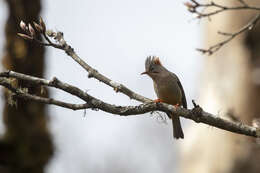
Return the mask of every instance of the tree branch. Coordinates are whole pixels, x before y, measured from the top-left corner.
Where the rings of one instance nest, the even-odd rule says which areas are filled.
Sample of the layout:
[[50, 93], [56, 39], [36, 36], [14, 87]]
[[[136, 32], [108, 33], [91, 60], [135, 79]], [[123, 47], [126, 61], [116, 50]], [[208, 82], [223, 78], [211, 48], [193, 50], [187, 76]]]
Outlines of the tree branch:
[[[241, 5], [235, 6], [227, 6], [220, 4], [216, 3], [213, 1], [212, 1], [208, 3], [201, 3], [196, 0], [191, 0], [189, 1], [184, 3], [184, 4], [188, 9], [190, 12], [196, 14], [196, 18], [208, 18], [214, 15], [227, 11], [231, 11], [246, 10], [260, 11], [260, 7], [251, 6], [242, 0], [237, 0], [239, 1]], [[213, 11], [209, 12], [205, 12], [206, 10], [207, 9], [214, 9]]]
[[[47, 30], [45, 34], [45, 32], [40, 32], [48, 43], [43, 42], [39, 40], [35, 37], [31, 37], [31, 40], [35, 40], [38, 43], [44, 46], [50, 46], [59, 49], [63, 50], [65, 52], [75, 61], [88, 72], [88, 77], [90, 78], [94, 78], [100, 81], [113, 88], [116, 92], [120, 92], [128, 96], [129, 96], [130, 99], [134, 99], [138, 101], [145, 102], [150, 102], [151, 100], [134, 92], [128, 88], [124, 85], [116, 82], [110, 79], [104, 75], [100, 73], [95, 69], [93, 68], [84, 61], [77, 55], [72, 47], [64, 40], [63, 33], [61, 32], [55, 32], [51, 30]], [[29, 37], [23, 34], [19, 33], [19, 36], [21, 36], [26, 39]], [[52, 42], [48, 37], [53, 38], [57, 43]]]
[[68, 103], [50, 98], [47, 98], [34, 95], [28, 93], [26, 89], [25, 90], [21, 88], [16, 88], [13, 86], [11, 81], [5, 78], [0, 78], [0, 85], [1, 85], [5, 87], [10, 90], [13, 94], [11, 95], [12, 99], [19, 98], [21, 98], [25, 100], [29, 100], [38, 102], [46, 104], [50, 104], [66, 108], [74, 110], [87, 109], [92, 107], [87, 104], [74, 104]]
[[210, 55], [217, 51], [223, 46], [232, 40], [239, 35], [247, 31], [252, 30], [255, 25], [256, 25], [260, 18], [260, 14], [257, 15], [246, 25], [236, 32], [232, 33], [228, 33], [219, 31], [218, 34], [229, 37], [223, 41], [216, 44], [212, 46], [211, 45], [208, 49], [204, 49], [198, 48], [196, 49], [204, 54], [206, 54]]
[[[250, 21], [244, 26], [236, 32], [232, 33], [218, 32], [220, 34], [229, 37], [223, 41], [220, 42], [215, 44], [216, 45], [211, 46], [207, 49], [203, 49], [199, 48], [195, 49], [205, 54], [211, 55], [216, 52], [236, 37], [241, 34], [252, 29], [257, 23], [260, 17], [260, 7], [251, 6], [244, 1], [242, 0], [238, 0], [238, 2], [242, 5], [234, 6], [227, 6], [216, 3], [213, 0], [209, 3], [201, 3], [196, 0], [191, 0], [183, 4], [188, 8], [188, 9], [191, 13], [196, 14], [196, 18], [200, 19], [205, 17], [209, 19], [210, 21], [211, 16], [227, 11], [248, 10], [259, 11], [259, 13]], [[214, 9], [213, 11], [209, 12], [204, 12], [208, 9]]]
[[[191, 109], [190, 110], [178, 107], [177, 108], [167, 104], [163, 103], [156, 103], [152, 102], [143, 104], [136, 106], [119, 106], [110, 104], [102, 101], [90, 95], [76, 87], [60, 81], [56, 78], [54, 78], [50, 81], [45, 79], [35, 77], [11, 71], [0, 73], [0, 84], [8, 89], [17, 97], [27, 100], [31, 100], [39, 102], [48, 104], [52, 104], [74, 110], [81, 109], [86, 109], [90, 108], [94, 109], [98, 109], [106, 112], [123, 116], [138, 115], [153, 111], [161, 111], [167, 113], [173, 113], [174, 115], [183, 117], [189, 119], [193, 120], [198, 123], [203, 123], [225, 130], [236, 133], [254, 137], [258, 137], [256, 132], [256, 128], [243, 124], [240, 122], [233, 122], [219, 117], [203, 111], [200, 107], [196, 105], [195, 108]], [[86, 104], [70, 104], [54, 100], [54, 99], [43, 98], [38, 96], [31, 95], [25, 92], [18, 88], [13, 87], [9, 79], [14, 78], [19, 80], [23, 80], [37, 85], [42, 85], [59, 89], [71, 94], [87, 102]]]
[[[197, 105], [193, 101], [194, 107], [193, 109], [186, 109], [162, 103], [157, 103], [151, 102], [151, 100], [135, 93], [123, 85], [115, 82], [99, 73], [93, 68], [83, 61], [65, 41], [61, 32], [45, 31], [39, 27], [45, 28], [44, 22], [40, 20], [40, 27], [35, 26], [38, 32], [43, 35], [47, 43], [37, 40], [31, 26], [30, 30], [28, 30], [27, 26], [21, 22], [21, 28], [26, 31], [27, 34], [18, 34], [23, 38], [36, 41], [41, 44], [47, 46], [51, 46], [63, 50], [86, 70], [89, 72], [89, 77], [93, 77], [113, 88], [117, 91], [122, 93], [134, 99], [146, 103], [135, 106], [120, 106], [107, 103], [88, 94], [75, 86], [63, 82], [55, 78], [48, 80], [19, 73], [11, 71], [0, 73], [0, 84], [8, 89], [16, 96], [23, 99], [27, 99], [48, 104], [53, 104], [75, 110], [76, 109], [89, 109], [87, 108], [98, 109], [110, 113], [124, 116], [145, 114], [144, 113], [156, 111], [160, 111], [193, 120], [198, 123], [202, 123], [235, 133], [255, 137], [259, 137], [258, 128], [253, 127], [243, 124], [240, 122], [234, 122], [219, 117], [203, 111], [202, 108]], [[22, 89], [12, 86], [11, 79], [13, 78], [25, 81], [40, 86], [44, 86], [56, 88], [79, 98], [86, 102], [86, 104], [78, 104], [80, 105], [71, 104], [55, 100], [32, 95], [29, 94]], [[53, 38], [57, 43], [53, 43], [48, 37]]]

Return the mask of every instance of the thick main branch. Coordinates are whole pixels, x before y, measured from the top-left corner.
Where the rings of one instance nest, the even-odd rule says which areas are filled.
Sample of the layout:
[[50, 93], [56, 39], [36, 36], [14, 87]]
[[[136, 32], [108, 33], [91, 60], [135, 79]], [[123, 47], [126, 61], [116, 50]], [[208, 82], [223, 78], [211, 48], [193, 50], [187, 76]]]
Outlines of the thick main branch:
[[[167, 113], [172, 113], [176, 116], [180, 116], [189, 119], [193, 120], [198, 123], [202, 123], [225, 130], [236, 133], [254, 137], [257, 137], [256, 128], [243, 124], [239, 122], [234, 122], [219, 117], [203, 111], [200, 107], [196, 107], [193, 109], [186, 109], [178, 107], [178, 108], [172, 106], [164, 103], [157, 103], [151, 102], [143, 104], [136, 106], [119, 106], [107, 103], [99, 99], [92, 96], [78, 88], [72, 85], [62, 82], [56, 78], [48, 80], [27, 75], [11, 71], [0, 73], [0, 84], [10, 90], [17, 97], [24, 99], [28, 99], [48, 104], [53, 104], [53, 102], [43, 101], [42, 97], [36, 96], [32, 96], [18, 88], [13, 87], [6, 79], [13, 78], [20, 80], [24, 80], [33, 84], [40, 85], [57, 88], [57, 89], [62, 90], [79, 98], [80, 98], [86, 102], [85, 104], [79, 104], [78, 107], [81, 106], [82, 109], [92, 108], [101, 110], [108, 113], [120, 115], [125, 116], [134, 115], [138, 115], [146, 113], [153, 111], [161, 111]], [[55, 104], [55, 105], [64, 107], [75, 110], [73, 106], [66, 106]], [[47, 100], [49, 98], [43, 98]]]

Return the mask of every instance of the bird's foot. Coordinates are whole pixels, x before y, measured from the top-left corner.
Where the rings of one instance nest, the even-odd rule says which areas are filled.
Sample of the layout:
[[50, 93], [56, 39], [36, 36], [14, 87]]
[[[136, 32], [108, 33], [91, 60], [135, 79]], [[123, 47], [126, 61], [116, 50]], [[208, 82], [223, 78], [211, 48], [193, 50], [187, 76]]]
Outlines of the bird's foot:
[[180, 104], [178, 103], [174, 105], [173, 106], [177, 108], [180, 107]]
[[158, 103], [162, 103], [163, 102], [161, 98], [160, 100], [159, 98], [155, 100], [152, 102]]

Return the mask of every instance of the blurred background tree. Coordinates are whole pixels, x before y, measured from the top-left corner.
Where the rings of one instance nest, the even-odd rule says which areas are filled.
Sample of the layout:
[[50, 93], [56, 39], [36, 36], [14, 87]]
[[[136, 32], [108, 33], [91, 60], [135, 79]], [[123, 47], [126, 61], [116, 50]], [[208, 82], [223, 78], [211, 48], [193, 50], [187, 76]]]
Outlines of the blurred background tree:
[[[205, 57], [202, 76], [203, 82], [200, 91], [200, 101], [201, 105], [206, 111], [223, 116], [227, 114], [235, 116], [239, 120], [247, 124], [252, 124], [253, 120], [260, 117], [260, 69], [260, 26], [259, 22], [254, 28], [234, 39], [212, 55]], [[204, 125], [192, 124], [186, 136], [185, 144], [182, 147], [182, 167], [181, 169], [183, 173], [197, 172], [204, 173], [243, 173], [245, 172], [256, 173], [260, 172], [260, 167], [259, 163], [260, 157], [260, 151], [254, 139], [247, 137], [230, 133]], [[203, 19], [204, 25], [203, 33], [204, 41], [204, 47], [209, 47], [227, 38], [217, 33], [219, 31], [233, 33], [238, 30], [246, 24], [260, 12], [245, 10], [243, 11], [230, 11], [211, 16], [211, 20]], [[231, 0], [227, 1], [221, 0], [214, 0], [215, 3], [219, 3], [228, 6], [237, 6], [242, 4], [239, 0]], [[259, 7], [260, 1], [244, 1], [252, 6]], [[202, 1], [205, 3], [210, 1]]]
[[[44, 172], [44, 168], [50, 159], [53, 153], [53, 147], [51, 137], [47, 128], [48, 117], [46, 112], [45, 105], [34, 102], [10, 98], [10, 95], [7, 90], [4, 90], [5, 94], [5, 101], [3, 113], [5, 128], [5, 133], [0, 142], [0, 172], [7, 173], [40, 173]], [[41, 8], [41, 0], [5, 0], [8, 8], [8, 15], [5, 26], [5, 37], [4, 56], [2, 60], [3, 65], [6, 69], [20, 72], [26, 74], [43, 77], [45, 65], [45, 48], [36, 44], [23, 40], [17, 36], [17, 32], [20, 32], [19, 25], [20, 20], [24, 20], [28, 22], [39, 19]], [[48, 95], [45, 93], [41, 94], [41, 88], [34, 86], [25, 82], [17, 81], [13, 81], [14, 85], [18, 85], [22, 88], [28, 88], [28, 92], [36, 94]]]
[[[53, 28], [57, 27], [65, 32], [65, 38], [95, 67], [112, 78], [123, 83], [146, 96], [154, 98], [151, 81], [139, 77], [139, 73], [143, 71], [145, 57], [149, 55], [156, 55], [162, 57], [163, 64], [171, 70], [179, 75], [184, 86], [189, 104], [191, 99], [196, 99], [199, 72], [198, 68], [203, 68], [200, 100], [199, 104], [208, 112], [223, 115], [227, 112], [236, 116], [243, 122], [250, 124], [253, 118], [257, 118], [259, 111], [257, 104], [259, 100], [259, 60], [258, 56], [259, 34], [259, 25], [249, 32], [235, 39], [210, 57], [205, 57], [203, 67], [198, 53], [194, 51], [199, 38], [195, 25], [188, 21], [190, 17], [181, 3], [177, 1], [125, 1], [75, 1], [55, 1], [44, 1], [49, 10], [46, 16], [46, 24]], [[254, 140], [242, 136], [192, 123], [185, 130], [185, 141], [172, 141], [171, 126], [164, 126], [147, 116], [126, 118], [109, 116], [102, 112], [87, 112], [87, 121], [82, 120], [83, 112], [73, 112], [63, 109], [51, 108], [54, 115], [50, 127], [55, 135], [53, 139], [58, 149], [58, 153], [46, 172], [152, 172], [165, 172], [176, 171], [178, 166], [177, 143], [182, 146], [181, 172], [221, 172], [225, 173], [238, 172], [259, 172], [258, 155]], [[52, 143], [46, 125], [48, 119], [43, 105], [31, 102], [20, 102], [16, 99], [17, 108], [9, 106], [9, 102], [4, 104], [4, 119], [6, 131], [0, 142], [0, 161], [3, 165], [0, 172], [42, 172], [53, 153]], [[37, 21], [41, 7], [40, 0], [29, 0], [17, 1], [6, 0], [8, 15], [5, 31], [6, 36], [5, 51], [3, 58], [4, 68], [35, 76], [42, 77], [44, 69], [44, 48], [19, 38], [15, 35], [19, 30], [19, 22], [22, 18], [25, 22]], [[127, 98], [113, 93], [107, 87], [86, 78], [86, 73], [75, 64], [71, 65], [70, 59], [61, 56], [59, 51], [50, 49], [48, 68], [50, 75], [46, 79], [54, 76], [87, 89], [96, 96], [115, 104], [134, 104]], [[246, 11], [217, 14], [210, 22], [205, 21], [206, 28], [203, 32], [205, 45], [210, 46], [223, 39], [216, 31], [234, 32], [250, 20], [256, 14]], [[40, 94], [40, 88], [17, 81], [19, 86], [29, 88], [29, 92]], [[59, 96], [56, 92], [52, 94], [63, 99], [72, 99], [61, 93]], [[235, 5], [240, 0], [232, 0], [224, 3]], [[260, 5], [257, 1], [250, 1], [250, 5]]]

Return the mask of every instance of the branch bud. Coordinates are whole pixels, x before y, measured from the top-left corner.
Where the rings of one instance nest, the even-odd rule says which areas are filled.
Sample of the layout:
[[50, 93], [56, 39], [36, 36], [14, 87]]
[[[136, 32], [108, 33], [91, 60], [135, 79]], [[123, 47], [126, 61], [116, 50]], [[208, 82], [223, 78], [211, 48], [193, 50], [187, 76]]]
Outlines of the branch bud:
[[46, 30], [46, 26], [42, 18], [43, 17], [40, 17], [39, 22], [39, 23], [43, 30], [43, 32], [44, 34]]
[[57, 35], [54, 31], [50, 30], [47, 30], [46, 33], [47, 36], [51, 37], [55, 37]]
[[33, 40], [33, 38], [32, 37], [25, 34], [19, 33], [16, 34], [26, 40]]
[[25, 23], [21, 20], [20, 24], [20, 28], [24, 31], [26, 31], [27, 28]]
[[188, 8], [188, 12], [189, 11], [192, 13], [196, 12], [195, 11], [196, 5], [190, 2], [184, 2], [184, 5]]
[[40, 33], [44, 32], [43, 31], [43, 28], [38, 24], [35, 22], [33, 22], [34, 25], [36, 30]]
[[31, 25], [30, 23], [29, 25], [29, 32], [32, 37], [35, 37], [36, 34], [34, 29]]

